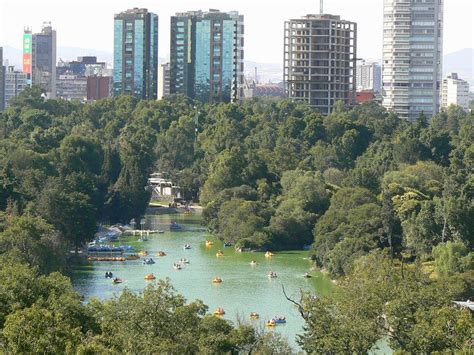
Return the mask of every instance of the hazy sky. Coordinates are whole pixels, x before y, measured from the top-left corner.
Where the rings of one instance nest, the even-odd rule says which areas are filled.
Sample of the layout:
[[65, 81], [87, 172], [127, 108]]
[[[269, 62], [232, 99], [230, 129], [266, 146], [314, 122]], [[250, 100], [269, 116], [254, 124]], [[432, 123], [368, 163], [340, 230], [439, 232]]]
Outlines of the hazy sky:
[[[43, 21], [51, 21], [53, 26], [57, 31], [57, 45], [102, 50], [113, 52], [113, 15], [128, 8], [137, 7], [145, 7], [159, 15], [159, 57], [166, 57], [169, 53], [169, 30], [170, 16], [177, 12], [214, 8], [223, 11], [237, 10], [245, 16], [245, 57], [249, 60], [270, 63], [282, 63], [283, 23], [286, 19], [299, 17], [306, 14], [319, 12], [319, 0], [297, 0], [173, 0], [48, 0], [0, 0], [0, 46], [5, 45], [21, 48], [23, 28], [28, 25], [36, 32], [40, 30]], [[344, 19], [358, 22], [358, 57], [376, 59], [382, 57], [382, 18], [383, 0], [325, 0], [325, 13], [341, 15]], [[444, 53], [450, 53], [461, 49], [474, 47], [474, 0], [445, 0], [444, 45]]]

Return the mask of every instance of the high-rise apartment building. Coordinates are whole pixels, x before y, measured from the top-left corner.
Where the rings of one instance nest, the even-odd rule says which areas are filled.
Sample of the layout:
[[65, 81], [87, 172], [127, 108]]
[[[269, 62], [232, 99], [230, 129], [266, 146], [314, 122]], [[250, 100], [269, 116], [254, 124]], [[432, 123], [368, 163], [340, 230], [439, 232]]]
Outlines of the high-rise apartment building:
[[46, 94], [47, 98], [56, 98], [56, 31], [53, 30], [50, 22], [44, 22], [41, 32], [33, 34], [31, 30], [25, 29], [23, 37], [23, 72], [27, 74], [28, 85], [38, 85], [42, 87]]
[[430, 118], [439, 111], [441, 78], [442, 72], [442, 42], [443, 20], [443, 0], [384, 0], [383, 68], [383, 105], [399, 114], [399, 116], [414, 122], [422, 112]]
[[115, 96], [123, 94], [132, 95], [144, 99], [157, 99], [158, 51], [158, 16], [142, 8], [134, 8], [125, 11], [114, 16], [114, 57], [113, 92]]
[[5, 109], [5, 68], [3, 65], [3, 47], [0, 47], [0, 111]]
[[160, 64], [158, 75], [158, 99], [161, 99], [165, 97], [170, 95], [170, 63], [165, 63], [161, 65]]
[[459, 78], [457, 73], [450, 73], [442, 82], [442, 107], [445, 108], [449, 107], [452, 104], [460, 106], [463, 110], [468, 111], [469, 109], [470, 98], [469, 95], [469, 83], [463, 79]]
[[28, 78], [26, 73], [20, 71], [16, 71], [13, 66], [9, 66], [5, 73], [5, 91], [4, 102], [5, 108], [8, 108], [10, 104], [10, 100], [15, 97], [19, 95], [28, 85]]
[[170, 92], [184, 94], [191, 98], [206, 102], [222, 102], [237, 101], [242, 98], [244, 45], [244, 17], [236, 12], [223, 13], [212, 9], [208, 12], [196, 11], [177, 14], [171, 17], [170, 74]]
[[365, 61], [358, 65], [357, 66], [356, 75], [356, 79], [357, 91], [371, 90], [375, 92], [381, 92], [382, 84], [382, 78], [381, 67], [378, 63], [372, 62], [365, 62]]
[[284, 35], [284, 82], [286, 94], [293, 100], [306, 102], [323, 114], [330, 114], [336, 101], [342, 101], [349, 106], [355, 102], [356, 51], [357, 37], [357, 23], [343, 20], [338, 16], [326, 14], [318, 15], [308, 15], [298, 19], [292, 19], [285, 22]]

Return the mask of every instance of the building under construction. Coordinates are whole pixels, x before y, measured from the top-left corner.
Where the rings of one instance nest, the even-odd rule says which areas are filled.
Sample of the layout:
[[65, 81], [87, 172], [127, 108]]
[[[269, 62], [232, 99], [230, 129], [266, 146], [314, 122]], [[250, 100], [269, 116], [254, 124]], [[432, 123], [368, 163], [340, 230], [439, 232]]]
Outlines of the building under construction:
[[284, 83], [287, 96], [293, 100], [306, 102], [323, 114], [330, 114], [335, 103], [340, 100], [349, 106], [355, 102], [355, 92], [357, 28], [357, 23], [343, 20], [338, 16], [323, 14], [321, 8], [321, 15], [308, 15], [298, 19], [292, 19], [285, 22], [284, 43]]

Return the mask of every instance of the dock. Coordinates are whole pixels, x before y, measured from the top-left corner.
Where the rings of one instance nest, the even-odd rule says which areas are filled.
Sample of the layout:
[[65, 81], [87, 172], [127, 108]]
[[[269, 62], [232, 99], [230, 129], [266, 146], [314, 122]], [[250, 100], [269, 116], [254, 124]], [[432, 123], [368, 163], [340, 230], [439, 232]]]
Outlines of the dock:
[[134, 236], [137, 235], [143, 236], [144, 235], [148, 236], [151, 234], [161, 233], [164, 231], [158, 230], [127, 230], [122, 233], [124, 234], [130, 234]]

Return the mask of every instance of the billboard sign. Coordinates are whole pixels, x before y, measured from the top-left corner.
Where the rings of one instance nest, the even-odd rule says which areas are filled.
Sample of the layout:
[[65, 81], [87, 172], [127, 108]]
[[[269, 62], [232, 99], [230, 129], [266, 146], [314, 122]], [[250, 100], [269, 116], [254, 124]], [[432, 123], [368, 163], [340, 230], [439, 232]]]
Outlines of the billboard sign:
[[30, 33], [25, 33], [23, 37], [23, 72], [29, 74], [33, 73], [32, 72], [32, 34]]

